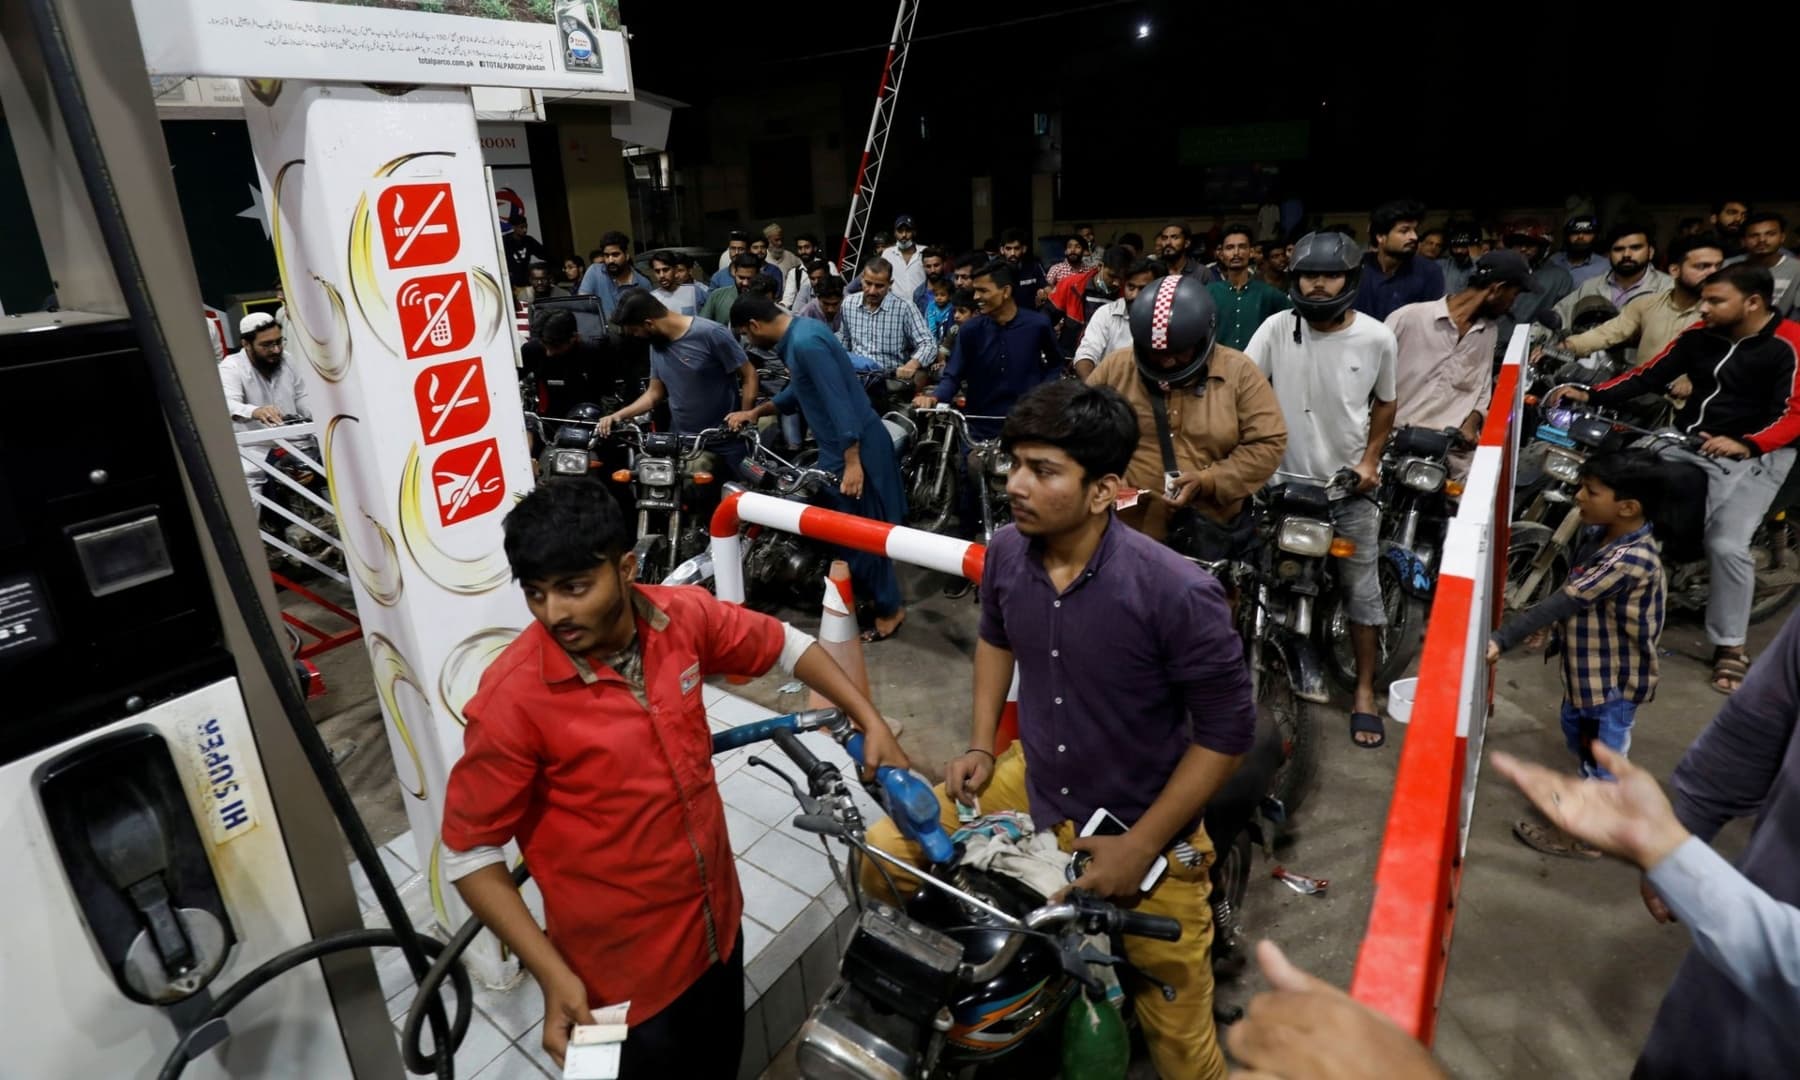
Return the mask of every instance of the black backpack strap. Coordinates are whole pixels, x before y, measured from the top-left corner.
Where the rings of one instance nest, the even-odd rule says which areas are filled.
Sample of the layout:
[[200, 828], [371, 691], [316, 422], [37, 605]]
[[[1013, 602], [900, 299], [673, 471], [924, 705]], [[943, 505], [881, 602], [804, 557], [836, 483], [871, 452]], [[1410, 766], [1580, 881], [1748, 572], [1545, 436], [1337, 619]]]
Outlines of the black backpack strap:
[[1168, 414], [1166, 396], [1160, 386], [1146, 381], [1145, 385], [1151, 401], [1151, 409], [1156, 426], [1161, 455], [1165, 474], [1179, 472]]

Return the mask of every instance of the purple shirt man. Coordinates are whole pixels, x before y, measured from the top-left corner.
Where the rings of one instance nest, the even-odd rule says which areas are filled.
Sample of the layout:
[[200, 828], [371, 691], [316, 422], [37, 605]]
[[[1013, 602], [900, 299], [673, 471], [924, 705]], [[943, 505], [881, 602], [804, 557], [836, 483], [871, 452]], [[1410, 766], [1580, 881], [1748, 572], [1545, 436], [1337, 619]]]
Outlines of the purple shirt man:
[[[1101, 806], [1131, 826], [1154, 802], [1191, 744], [1233, 756], [1251, 748], [1255, 719], [1249, 676], [1220, 582], [1164, 546], [1115, 520], [1111, 520], [1086, 570], [1060, 595], [1044, 570], [1034, 542], [1011, 526], [1000, 531], [988, 549], [982, 583], [981, 639], [1013, 653], [1019, 670], [1019, 731], [1025, 750], [1031, 815], [1042, 829], [1066, 820], [1082, 825]], [[1134, 739], [1118, 739], [1107, 732], [1133, 731]]]

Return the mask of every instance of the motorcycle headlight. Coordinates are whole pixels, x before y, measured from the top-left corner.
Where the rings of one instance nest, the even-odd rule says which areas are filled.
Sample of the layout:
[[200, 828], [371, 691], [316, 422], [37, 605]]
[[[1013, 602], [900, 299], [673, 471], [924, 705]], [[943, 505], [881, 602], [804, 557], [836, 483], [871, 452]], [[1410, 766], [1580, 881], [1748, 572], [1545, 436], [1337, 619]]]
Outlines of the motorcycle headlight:
[[552, 460], [552, 474], [576, 476], [585, 475], [589, 470], [589, 456], [587, 450], [573, 450], [563, 449], [554, 452]]
[[1333, 535], [1333, 527], [1330, 522], [1300, 518], [1288, 518], [1281, 523], [1276, 544], [1283, 551], [1307, 557], [1320, 557], [1328, 553]]
[[1552, 447], [1544, 458], [1544, 470], [1553, 478], [1563, 483], [1574, 484], [1579, 482], [1582, 461], [1579, 457]]
[[1447, 475], [1445, 467], [1439, 463], [1423, 459], [1407, 459], [1400, 468], [1400, 477], [1404, 486], [1423, 492], [1436, 492], [1443, 487]]
[[1013, 464], [1011, 455], [997, 451], [988, 458], [988, 471], [990, 475], [1002, 478], [1009, 476]]
[[649, 459], [640, 461], [637, 467], [637, 478], [641, 483], [651, 486], [668, 486], [674, 484], [675, 464], [671, 459]]

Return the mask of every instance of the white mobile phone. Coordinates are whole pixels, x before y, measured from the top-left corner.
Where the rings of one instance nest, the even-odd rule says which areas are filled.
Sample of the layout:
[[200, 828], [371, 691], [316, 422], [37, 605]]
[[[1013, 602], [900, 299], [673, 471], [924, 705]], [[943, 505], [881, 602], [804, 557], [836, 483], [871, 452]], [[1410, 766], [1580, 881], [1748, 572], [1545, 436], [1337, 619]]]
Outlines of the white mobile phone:
[[[1103, 808], [1097, 808], [1079, 832], [1080, 837], [1099, 835], [1117, 836], [1125, 834], [1129, 829], [1120, 819]], [[1159, 854], [1140, 883], [1140, 892], [1150, 892], [1166, 872], [1168, 863], [1165, 856]]]

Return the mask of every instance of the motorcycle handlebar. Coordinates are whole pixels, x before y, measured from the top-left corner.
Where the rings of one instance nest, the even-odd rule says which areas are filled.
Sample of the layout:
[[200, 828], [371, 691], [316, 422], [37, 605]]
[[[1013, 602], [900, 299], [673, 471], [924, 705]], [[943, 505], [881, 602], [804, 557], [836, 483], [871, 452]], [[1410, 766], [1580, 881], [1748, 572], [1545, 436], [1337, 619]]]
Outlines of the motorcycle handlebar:
[[793, 730], [786, 728], [778, 728], [771, 733], [771, 741], [782, 751], [807, 779], [809, 788], [814, 794], [821, 794], [838, 773], [836, 768], [822, 761], [803, 744]]
[[1108, 918], [1110, 928], [1122, 934], [1144, 937], [1169, 942], [1179, 941], [1183, 932], [1178, 921], [1170, 917], [1150, 915], [1114, 907]]

